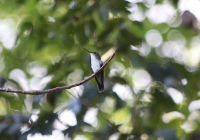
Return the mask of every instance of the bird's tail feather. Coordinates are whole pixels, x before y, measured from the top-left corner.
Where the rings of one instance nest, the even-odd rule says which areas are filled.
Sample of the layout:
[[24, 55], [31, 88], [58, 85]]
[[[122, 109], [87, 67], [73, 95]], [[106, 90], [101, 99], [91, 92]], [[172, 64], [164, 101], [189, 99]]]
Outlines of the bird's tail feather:
[[102, 84], [101, 86], [99, 83], [98, 88], [99, 92], [105, 91], [104, 90], [104, 85]]

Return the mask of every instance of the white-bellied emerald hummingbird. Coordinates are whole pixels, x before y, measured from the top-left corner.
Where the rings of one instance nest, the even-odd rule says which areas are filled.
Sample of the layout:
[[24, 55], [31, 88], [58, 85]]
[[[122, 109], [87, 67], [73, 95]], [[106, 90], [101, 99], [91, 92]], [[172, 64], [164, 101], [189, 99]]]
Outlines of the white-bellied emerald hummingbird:
[[[91, 65], [92, 73], [94, 73], [100, 69], [103, 65], [103, 61], [102, 63], [100, 55], [96, 52], [91, 52], [84, 48], [82, 49], [84, 49], [88, 52], [90, 53], [91, 59]], [[95, 77], [98, 87], [99, 92], [102, 92], [104, 89], [104, 70], [102, 70], [102, 71], [98, 73]]]

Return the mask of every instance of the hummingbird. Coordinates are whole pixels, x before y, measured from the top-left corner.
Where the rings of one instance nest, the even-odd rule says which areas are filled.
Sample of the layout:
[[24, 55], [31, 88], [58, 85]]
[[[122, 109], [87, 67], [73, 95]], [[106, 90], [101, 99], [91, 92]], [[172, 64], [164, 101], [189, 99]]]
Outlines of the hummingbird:
[[[88, 50], [84, 48], [83, 49], [90, 53], [91, 59], [91, 67], [92, 73], [94, 73], [98, 71], [103, 65], [103, 61], [102, 63], [100, 55], [96, 52], [91, 52]], [[104, 70], [102, 70], [102, 71], [98, 73], [95, 77], [98, 87], [99, 92], [102, 92], [104, 89]]]

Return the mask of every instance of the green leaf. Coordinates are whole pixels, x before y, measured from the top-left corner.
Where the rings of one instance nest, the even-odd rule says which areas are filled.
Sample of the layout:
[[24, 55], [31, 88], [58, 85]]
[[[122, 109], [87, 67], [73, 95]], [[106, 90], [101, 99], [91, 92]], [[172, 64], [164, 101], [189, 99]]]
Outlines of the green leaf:
[[88, 36], [93, 36], [96, 28], [96, 24], [95, 24], [94, 20], [89, 20], [91, 21], [86, 22], [85, 27], [85, 35]]
[[98, 13], [99, 13], [99, 18], [103, 21], [101, 22], [106, 23], [108, 20], [109, 12], [109, 8], [105, 5], [101, 5]]

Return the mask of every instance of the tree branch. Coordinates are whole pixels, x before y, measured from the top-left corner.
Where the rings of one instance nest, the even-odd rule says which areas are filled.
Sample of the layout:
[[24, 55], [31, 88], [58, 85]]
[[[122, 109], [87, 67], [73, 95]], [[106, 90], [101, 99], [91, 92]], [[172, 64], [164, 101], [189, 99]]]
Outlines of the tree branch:
[[43, 90], [34, 90], [30, 91], [16, 90], [11, 89], [7, 88], [0, 88], [0, 92], [7, 92], [18, 93], [32, 95], [38, 95], [42, 94], [49, 93], [65, 89], [70, 89], [70, 88], [78, 86], [83, 84], [90, 80], [94, 77], [107, 66], [108, 63], [112, 60], [116, 53], [117, 52], [113, 53], [113, 54], [107, 62], [105, 62], [105, 63], [98, 71], [87, 78], [83, 80], [82, 81], [71, 85], [59, 87], [51, 88], [53, 89]]

